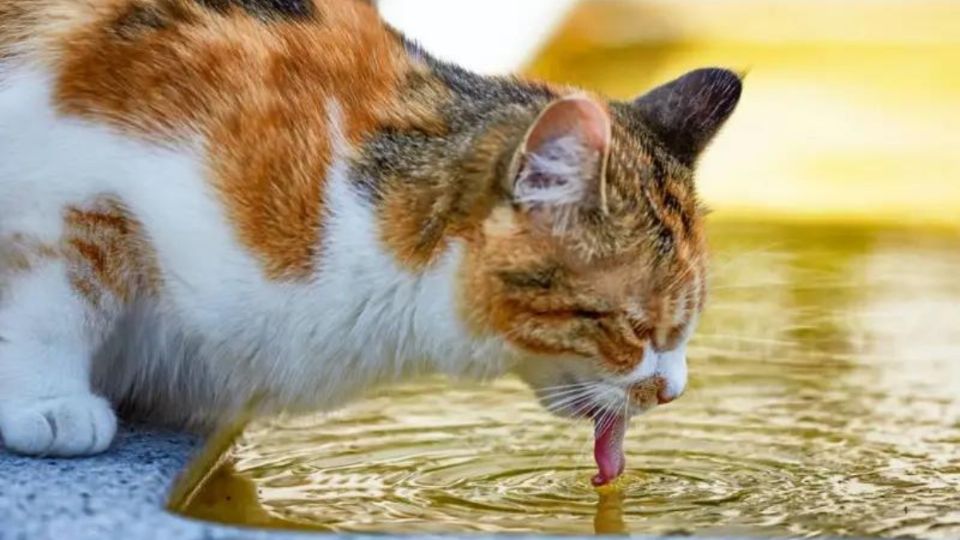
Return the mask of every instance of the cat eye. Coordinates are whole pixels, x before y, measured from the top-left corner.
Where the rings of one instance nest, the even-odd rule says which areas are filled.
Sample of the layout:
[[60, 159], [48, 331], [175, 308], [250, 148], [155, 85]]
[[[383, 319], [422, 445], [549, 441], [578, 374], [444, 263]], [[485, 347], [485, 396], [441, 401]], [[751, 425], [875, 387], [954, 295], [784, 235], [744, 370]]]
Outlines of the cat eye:
[[533, 289], [548, 290], [553, 288], [556, 284], [559, 273], [559, 269], [552, 266], [530, 270], [500, 272], [498, 276], [503, 283], [509, 286], [521, 289]]
[[582, 309], [575, 309], [573, 312], [574, 316], [582, 319], [599, 320], [610, 316], [610, 312], [603, 311], [591, 309]]
[[548, 317], [554, 317], [563, 319], [572, 318], [598, 321], [609, 317], [613, 314], [605, 311], [590, 309], [557, 309], [559, 310], [535, 311], [539, 316]]

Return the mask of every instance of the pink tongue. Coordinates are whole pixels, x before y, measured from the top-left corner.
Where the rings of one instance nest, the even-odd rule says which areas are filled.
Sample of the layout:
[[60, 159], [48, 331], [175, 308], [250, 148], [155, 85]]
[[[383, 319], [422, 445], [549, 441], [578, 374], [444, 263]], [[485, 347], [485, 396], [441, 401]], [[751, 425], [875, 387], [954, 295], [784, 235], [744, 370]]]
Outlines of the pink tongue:
[[623, 473], [625, 466], [625, 460], [623, 448], [623, 444], [626, 428], [626, 418], [619, 416], [612, 417], [601, 415], [594, 419], [595, 427], [595, 438], [594, 455], [599, 471], [597, 475], [593, 477], [592, 482], [595, 486], [607, 485], [615, 480]]

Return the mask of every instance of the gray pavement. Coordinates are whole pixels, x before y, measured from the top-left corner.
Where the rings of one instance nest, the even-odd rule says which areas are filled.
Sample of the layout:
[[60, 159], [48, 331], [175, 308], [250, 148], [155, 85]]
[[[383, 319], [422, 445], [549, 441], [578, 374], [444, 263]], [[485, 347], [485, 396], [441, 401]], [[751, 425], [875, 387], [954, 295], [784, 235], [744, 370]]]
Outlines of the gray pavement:
[[84, 459], [36, 459], [14, 456], [0, 449], [0, 540], [40, 539], [73, 540], [102, 539], [210, 539], [278, 537], [302, 538], [307, 535], [278, 534], [216, 526], [179, 518], [164, 511], [163, 507], [170, 485], [200, 444], [197, 438], [185, 435], [159, 431], [126, 428], [121, 431], [112, 449], [105, 455]]

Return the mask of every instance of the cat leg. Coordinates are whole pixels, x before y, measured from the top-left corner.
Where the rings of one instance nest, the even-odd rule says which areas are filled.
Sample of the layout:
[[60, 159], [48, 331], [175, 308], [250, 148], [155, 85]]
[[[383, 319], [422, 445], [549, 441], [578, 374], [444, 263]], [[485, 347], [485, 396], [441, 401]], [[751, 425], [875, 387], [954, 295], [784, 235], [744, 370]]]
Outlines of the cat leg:
[[41, 264], [6, 277], [6, 288], [0, 294], [0, 432], [7, 450], [28, 455], [81, 456], [102, 452], [109, 446], [116, 432], [116, 417], [109, 403], [92, 392], [90, 380], [91, 360], [99, 337], [105, 334], [106, 319], [101, 309], [94, 309], [72, 281], [65, 261], [50, 257]]

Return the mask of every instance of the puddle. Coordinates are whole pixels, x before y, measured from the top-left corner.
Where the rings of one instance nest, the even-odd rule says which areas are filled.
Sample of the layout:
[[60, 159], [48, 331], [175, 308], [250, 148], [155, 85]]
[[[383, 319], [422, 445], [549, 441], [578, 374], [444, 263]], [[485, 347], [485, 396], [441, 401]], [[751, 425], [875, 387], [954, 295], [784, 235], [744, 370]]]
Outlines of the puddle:
[[223, 453], [195, 466], [193, 494], [173, 503], [187, 516], [239, 524], [345, 532], [432, 533], [608, 533], [789, 536], [831, 535], [940, 538], [960, 536], [960, 237], [944, 233], [849, 227], [727, 224], [713, 228], [714, 255], [711, 304], [690, 352], [691, 384], [685, 397], [634, 421], [626, 443], [628, 470], [621, 492], [601, 495], [592, 490], [591, 427], [548, 417], [519, 382], [508, 379], [487, 387], [462, 388], [437, 380], [393, 388], [333, 415], [278, 420], [251, 426]]

